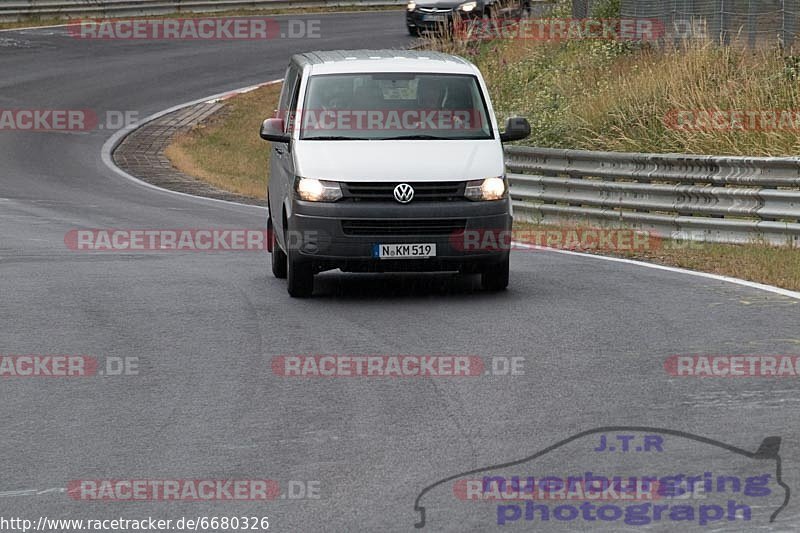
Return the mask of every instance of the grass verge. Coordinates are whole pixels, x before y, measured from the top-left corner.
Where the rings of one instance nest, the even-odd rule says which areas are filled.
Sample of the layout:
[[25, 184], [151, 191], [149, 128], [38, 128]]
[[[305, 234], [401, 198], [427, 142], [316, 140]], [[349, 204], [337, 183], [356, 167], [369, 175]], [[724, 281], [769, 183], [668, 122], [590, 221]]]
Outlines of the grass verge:
[[[574, 251], [638, 260], [663, 265], [717, 274], [780, 287], [800, 292], [800, 250], [788, 247], [776, 247], [758, 243], [744, 245], [681, 241], [668, 239], [654, 239], [649, 246], [632, 246], [625, 250], [607, 250], [600, 251], [574, 248]], [[540, 232], [555, 231], [561, 236], [571, 229], [578, 231], [592, 229], [585, 226], [565, 226], [545, 225], [517, 222], [514, 229]]]
[[282, 84], [272, 84], [227, 100], [222, 110], [214, 115], [209, 122], [196, 127], [184, 134], [178, 136], [164, 152], [175, 167], [189, 175], [194, 176], [225, 190], [257, 198], [265, 198], [269, 160], [269, 144], [262, 140], [257, 133], [264, 118], [272, 117], [277, 106]]

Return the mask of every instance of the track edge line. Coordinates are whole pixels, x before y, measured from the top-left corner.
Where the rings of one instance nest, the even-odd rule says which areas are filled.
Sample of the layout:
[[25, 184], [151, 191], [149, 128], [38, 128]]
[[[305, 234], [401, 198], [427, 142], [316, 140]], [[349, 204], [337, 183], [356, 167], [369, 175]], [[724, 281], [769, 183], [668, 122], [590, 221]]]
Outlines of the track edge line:
[[692, 270], [636, 260], [602, 255], [563, 250], [514, 242], [514, 245], [524, 248], [563, 254], [568, 255], [591, 258], [627, 264], [676, 273], [695, 276], [739, 285], [784, 296], [793, 299], [800, 300], [800, 292], [760, 283], [723, 275], [706, 272]]
[[151, 115], [143, 119], [136, 124], [122, 129], [114, 133], [103, 145], [101, 152], [101, 158], [104, 164], [116, 174], [140, 186], [159, 191], [195, 199], [241, 207], [255, 208], [261, 210], [267, 209], [265, 207], [219, 199], [200, 196], [164, 188], [147, 182], [132, 175], [117, 166], [113, 159], [113, 154], [117, 147], [131, 134], [147, 124], [164, 116], [194, 105], [206, 102], [223, 100], [233, 95], [273, 84], [280, 83], [282, 78], [255, 85], [251, 85], [238, 89], [219, 93], [176, 105]]

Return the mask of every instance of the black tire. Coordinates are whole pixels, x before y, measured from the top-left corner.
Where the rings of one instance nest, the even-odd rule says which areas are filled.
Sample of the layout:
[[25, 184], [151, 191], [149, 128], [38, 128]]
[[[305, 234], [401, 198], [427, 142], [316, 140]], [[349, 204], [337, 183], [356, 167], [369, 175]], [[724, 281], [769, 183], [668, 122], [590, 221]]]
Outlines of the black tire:
[[510, 268], [508, 256], [506, 259], [484, 270], [481, 274], [481, 284], [484, 289], [490, 291], [501, 291], [506, 289], [509, 283], [509, 272]]
[[407, 29], [410, 36], [417, 37], [420, 35], [420, 31], [418, 27], [414, 26], [407, 26]]
[[268, 222], [268, 237], [271, 242], [271, 262], [272, 272], [275, 278], [284, 279], [287, 277], [287, 256], [280, 247], [275, 236], [274, 227], [270, 218]]
[[314, 275], [313, 270], [313, 265], [309, 262], [300, 262], [290, 257], [288, 261], [287, 290], [291, 297], [300, 298], [310, 297], [313, 292]]

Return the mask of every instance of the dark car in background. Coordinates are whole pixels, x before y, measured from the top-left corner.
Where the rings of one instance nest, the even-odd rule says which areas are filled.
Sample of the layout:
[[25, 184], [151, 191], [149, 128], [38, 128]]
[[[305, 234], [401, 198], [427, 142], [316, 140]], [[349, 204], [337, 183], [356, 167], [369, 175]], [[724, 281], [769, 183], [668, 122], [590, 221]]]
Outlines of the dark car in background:
[[424, 32], [439, 32], [448, 28], [452, 28], [455, 21], [465, 21], [496, 18], [502, 16], [521, 16], [530, 12], [530, 0], [523, 0], [508, 2], [496, 0], [409, 0], [406, 10], [406, 24], [410, 35], [417, 36]]

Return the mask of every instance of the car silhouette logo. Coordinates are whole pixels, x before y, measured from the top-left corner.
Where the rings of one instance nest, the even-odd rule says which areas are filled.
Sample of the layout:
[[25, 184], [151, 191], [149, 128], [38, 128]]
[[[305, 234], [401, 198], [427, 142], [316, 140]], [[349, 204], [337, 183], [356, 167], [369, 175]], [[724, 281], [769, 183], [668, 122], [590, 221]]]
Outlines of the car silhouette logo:
[[[419, 492], [414, 502], [414, 509], [418, 514], [419, 519], [415, 524], [415, 528], [424, 528], [427, 523], [427, 509], [423, 502], [423, 498], [437, 488], [452, 482], [454, 495], [459, 494], [459, 490], [468, 490], [468, 483], [476, 478], [483, 477], [483, 481], [478, 480], [480, 490], [486, 491], [485, 480], [510, 479], [513, 486], [513, 477], [498, 477], [507, 469], [522, 470], [546, 456], [581, 440], [599, 434], [624, 432], [631, 433], [644, 433], [689, 442], [693, 442], [723, 450], [732, 454], [730, 457], [741, 457], [754, 460], [756, 464], [762, 461], [766, 461], [766, 468], [760, 467], [760, 473], [769, 472], [766, 479], [774, 479], [774, 486], [765, 493], [753, 493], [747, 496], [765, 496], [771, 494], [776, 495], [763, 509], [770, 523], [775, 521], [778, 515], [788, 506], [791, 492], [790, 488], [782, 479], [781, 458], [779, 454], [782, 439], [778, 436], [766, 436], [755, 451], [741, 448], [702, 436], [666, 428], [639, 426], [608, 426], [586, 430], [573, 435], [537, 451], [526, 457], [505, 463], [476, 468], [451, 475], [430, 484]], [[506, 492], [502, 495], [498, 494], [498, 498], [503, 507], [512, 507], [514, 503]], [[657, 493], [665, 498], [674, 497], [682, 493], [658, 489]], [[713, 497], [713, 484], [710, 489], [701, 491], [705, 503], [711, 503], [707, 498]], [[510, 497], [523, 501], [518, 483], [516, 497], [512, 492]], [[605, 450], [594, 449], [593, 453], [614, 451], [609, 445]], [[539, 494], [538, 503], [547, 503]], [[523, 516], [519, 513], [515, 518], [507, 517], [512, 521]], [[762, 475], [747, 479], [755, 481]], [[601, 446], [606, 444], [606, 440], [601, 440]], [[703, 474], [711, 477], [710, 471]], [[668, 482], [662, 488], [666, 489]]]
[[396, 186], [393, 193], [395, 198], [397, 202], [404, 204], [411, 202], [414, 196], [414, 190], [409, 184], [403, 183]]

